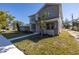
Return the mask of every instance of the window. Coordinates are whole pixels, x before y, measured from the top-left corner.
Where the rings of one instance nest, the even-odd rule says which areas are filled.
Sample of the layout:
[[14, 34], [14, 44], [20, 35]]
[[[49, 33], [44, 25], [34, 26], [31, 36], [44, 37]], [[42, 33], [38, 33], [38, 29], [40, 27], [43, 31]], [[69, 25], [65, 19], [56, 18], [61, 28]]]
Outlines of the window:
[[54, 29], [54, 24], [52, 24], [51, 27], [51, 29]]
[[55, 22], [53, 23], [51, 23], [51, 29], [54, 29], [56, 25]]
[[50, 24], [46, 24], [46, 29], [50, 29]]
[[49, 16], [49, 12], [47, 11], [43, 14], [45, 18], [46, 20]]

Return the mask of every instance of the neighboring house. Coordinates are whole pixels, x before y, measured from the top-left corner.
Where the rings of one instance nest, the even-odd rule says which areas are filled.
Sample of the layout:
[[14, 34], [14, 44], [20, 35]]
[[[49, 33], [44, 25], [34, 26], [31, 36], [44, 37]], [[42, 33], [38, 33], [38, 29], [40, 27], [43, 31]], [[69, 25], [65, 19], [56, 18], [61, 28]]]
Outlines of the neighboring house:
[[13, 30], [13, 23], [12, 22], [14, 21], [9, 21], [8, 19], [7, 23], [8, 27], [9, 30]]
[[62, 30], [62, 4], [58, 3], [46, 3], [38, 12], [30, 16], [29, 15], [30, 21], [30, 31], [35, 32], [41, 33], [40, 32], [40, 26], [35, 22], [38, 21], [38, 17], [42, 16], [43, 14], [48, 13], [48, 16], [45, 18], [46, 20], [45, 19], [46, 27], [44, 31], [44, 34], [54, 35], [58, 35]]
[[79, 18], [75, 19], [73, 19], [72, 28], [74, 30], [75, 30], [79, 31]]
[[20, 31], [29, 32], [30, 30], [29, 26], [20, 26]]

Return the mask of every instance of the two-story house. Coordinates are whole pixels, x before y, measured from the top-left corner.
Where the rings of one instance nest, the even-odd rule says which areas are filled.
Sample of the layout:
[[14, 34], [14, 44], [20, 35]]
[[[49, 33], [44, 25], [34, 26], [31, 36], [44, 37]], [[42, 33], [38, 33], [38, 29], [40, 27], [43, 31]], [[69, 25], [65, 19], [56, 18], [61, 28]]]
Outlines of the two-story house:
[[48, 15], [49, 16], [45, 17], [45, 22], [46, 26], [44, 32], [44, 34], [53, 35], [58, 35], [62, 30], [62, 4], [58, 3], [46, 3], [39, 11], [34, 14], [29, 16], [30, 20], [30, 31], [35, 32], [41, 33], [40, 32], [40, 28], [39, 24], [36, 23], [37, 20], [38, 22], [38, 17], [42, 16], [43, 14], [48, 13]]

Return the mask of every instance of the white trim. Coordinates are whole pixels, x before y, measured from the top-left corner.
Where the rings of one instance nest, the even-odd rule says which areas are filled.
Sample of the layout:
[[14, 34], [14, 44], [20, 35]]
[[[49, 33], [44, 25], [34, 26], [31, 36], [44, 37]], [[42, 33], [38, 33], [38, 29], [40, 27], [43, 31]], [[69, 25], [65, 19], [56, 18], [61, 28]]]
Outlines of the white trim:
[[47, 22], [58, 21], [59, 18], [55, 18], [53, 19], [45, 20], [45, 22]]
[[48, 30], [46, 30], [45, 29], [44, 34], [53, 35], [54, 37], [54, 30], [52, 29]]

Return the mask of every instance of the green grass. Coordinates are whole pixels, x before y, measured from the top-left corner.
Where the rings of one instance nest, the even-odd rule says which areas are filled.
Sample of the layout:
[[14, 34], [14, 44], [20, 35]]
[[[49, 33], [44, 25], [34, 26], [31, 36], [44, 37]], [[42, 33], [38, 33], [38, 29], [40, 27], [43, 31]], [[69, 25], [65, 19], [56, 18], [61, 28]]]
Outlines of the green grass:
[[13, 41], [13, 44], [22, 51], [26, 54], [31, 55], [42, 55], [40, 54], [45, 55], [64, 55], [62, 54], [67, 55], [79, 54], [79, 46], [78, 42], [73, 38], [75, 37], [73, 37], [67, 32], [63, 32], [58, 36], [53, 37], [49, 37], [45, 36], [47, 37], [43, 36], [45, 37], [35, 36], [37, 37], [33, 36], [26, 39], [27, 38], [24, 38], [19, 40]]
[[13, 32], [1, 33], [2, 35], [8, 39], [21, 36], [26, 35], [31, 33], [23, 32], [13, 31]]

